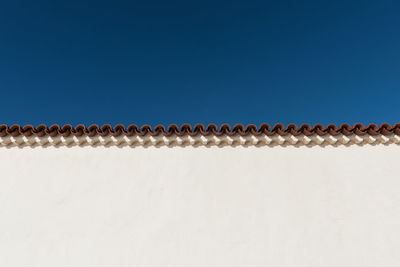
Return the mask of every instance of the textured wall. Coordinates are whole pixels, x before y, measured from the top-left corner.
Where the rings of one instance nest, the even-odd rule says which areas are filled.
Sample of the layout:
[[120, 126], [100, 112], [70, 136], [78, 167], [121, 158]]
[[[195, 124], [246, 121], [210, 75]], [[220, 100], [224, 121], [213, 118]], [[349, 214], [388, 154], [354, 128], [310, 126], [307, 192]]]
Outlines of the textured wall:
[[15, 267], [27, 266], [54, 267], [73, 266], [78, 267], [126, 266], [167, 267], [205, 266], [209, 267], [264, 266], [292, 267], [307, 266], [341, 267], [346, 266], [400, 266], [400, 163], [400, 145], [333, 147], [253, 147], [147, 147], [126, 148], [108, 147], [74, 147], [0, 148], [0, 266]]

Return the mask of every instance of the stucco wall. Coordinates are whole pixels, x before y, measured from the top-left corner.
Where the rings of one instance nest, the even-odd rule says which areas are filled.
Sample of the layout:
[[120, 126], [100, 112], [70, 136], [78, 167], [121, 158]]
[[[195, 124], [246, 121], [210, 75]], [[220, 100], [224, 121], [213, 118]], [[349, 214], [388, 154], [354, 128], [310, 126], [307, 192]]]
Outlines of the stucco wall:
[[307, 266], [341, 267], [346, 266], [400, 266], [400, 145], [333, 147], [280, 147], [150, 147], [120, 148], [114, 147], [0, 148], [0, 266], [83, 267], [121, 266], [170, 267], [205, 266], [209, 267], [264, 266], [292, 267]]

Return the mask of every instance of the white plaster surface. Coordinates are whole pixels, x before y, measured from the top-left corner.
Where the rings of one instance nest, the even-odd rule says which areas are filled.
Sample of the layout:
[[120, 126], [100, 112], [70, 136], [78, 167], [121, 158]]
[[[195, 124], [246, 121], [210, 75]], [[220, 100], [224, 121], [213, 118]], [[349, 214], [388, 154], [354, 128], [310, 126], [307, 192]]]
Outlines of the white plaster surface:
[[389, 267], [400, 266], [400, 145], [355, 146], [347, 147], [293, 147], [143, 147], [74, 147], [0, 148], [0, 267], [109, 267], [186, 267], [190, 266], [213, 267], [310, 267], [314, 266], [333, 267]]

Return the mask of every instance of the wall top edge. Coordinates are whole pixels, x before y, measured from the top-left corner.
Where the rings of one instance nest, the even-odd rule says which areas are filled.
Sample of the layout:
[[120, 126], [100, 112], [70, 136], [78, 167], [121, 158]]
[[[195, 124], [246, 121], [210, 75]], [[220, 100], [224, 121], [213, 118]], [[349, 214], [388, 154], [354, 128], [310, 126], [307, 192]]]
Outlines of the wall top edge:
[[17, 137], [21, 136], [28, 137], [58, 137], [56, 136], [68, 137], [72, 136], [79, 137], [85, 136], [90, 137], [94, 137], [98, 136], [105, 137], [109, 136], [118, 137], [122, 136], [131, 137], [144, 137], [148, 136], [157, 137], [189, 136], [193, 137], [200, 136], [210, 137], [208, 136], [225, 137], [240, 136], [244, 137], [249, 136], [283, 136], [319, 136], [324, 137], [344, 135], [345, 136], [381, 136], [400, 135], [400, 123], [391, 125], [386, 123], [380, 125], [372, 124], [365, 126], [361, 123], [357, 123], [352, 126], [348, 124], [342, 124], [338, 126], [331, 124], [324, 126], [320, 124], [311, 125], [307, 124], [303, 124], [299, 127], [294, 124], [284, 125], [279, 123], [272, 126], [265, 123], [258, 126], [251, 124], [246, 126], [239, 124], [232, 126], [228, 124], [223, 124], [219, 126], [215, 124], [210, 124], [206, 126], [202, 124], [197, 124], [193, 126], [189, 124], [183, 124], [180, 126], [173, 124], [167, 126], [159, 125], [153, 128], [148, 125], [139, 126], [132, 124], [126, 127], [122, 124], [118, 124], [114, 126], [107, 124], [100, 126], [95, 124], [87, 127], [81, 124], [76, 126], [68, 125], [61, 126], [56, 124], [49, 126], [41, 124], [36, 127], [29, 125], [0, 125], [0, 137]]

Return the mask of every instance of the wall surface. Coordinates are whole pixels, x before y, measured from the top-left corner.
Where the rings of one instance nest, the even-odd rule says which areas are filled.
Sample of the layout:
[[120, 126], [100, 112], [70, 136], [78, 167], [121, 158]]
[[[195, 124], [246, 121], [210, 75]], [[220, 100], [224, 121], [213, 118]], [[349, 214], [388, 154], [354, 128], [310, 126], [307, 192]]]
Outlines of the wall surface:
[[124, 147], [72, 147], [0, 148], [0, 266], [15, 267], [101, 267], [105, 266], [128, 267], [186, 267], [190, 266], [225, 267], [263, 267], [268, 266], [291, 267], [400, 266], [400, 145], [352, 146], [277, 147]]

